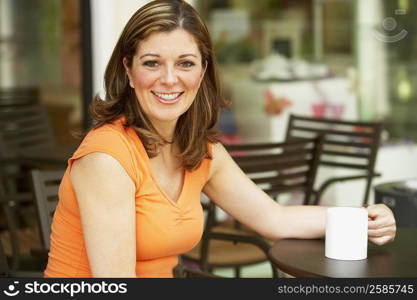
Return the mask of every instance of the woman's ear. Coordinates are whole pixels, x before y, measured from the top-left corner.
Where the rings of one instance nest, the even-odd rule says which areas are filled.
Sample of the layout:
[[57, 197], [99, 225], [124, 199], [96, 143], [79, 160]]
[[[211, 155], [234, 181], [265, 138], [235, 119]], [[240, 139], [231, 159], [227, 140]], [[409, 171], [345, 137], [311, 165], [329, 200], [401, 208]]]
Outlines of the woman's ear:
[[129, 80], [129, 84], [131, 88], [135, 88], [134, 87], [131, 74], [130, 72], [130, 68], [129, 68], [127, 59], [125, 56], [123, 59], [123, 64], [127, 75]]

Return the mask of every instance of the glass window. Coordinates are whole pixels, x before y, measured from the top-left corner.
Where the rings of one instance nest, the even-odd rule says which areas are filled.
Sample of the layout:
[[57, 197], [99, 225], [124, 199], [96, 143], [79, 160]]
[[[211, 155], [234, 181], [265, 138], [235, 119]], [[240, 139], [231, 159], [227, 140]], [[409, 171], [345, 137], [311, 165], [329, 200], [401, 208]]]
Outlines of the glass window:
[[[212, 35], [226, 93], [232, 100], [232, 114], [237, 124], [236, 129], [246, 141], [255, 141], [255, 134], [257, 139], [278, 139], [283, 136], [265, 127], [265, 118], [284, 116], [286, 111], [297, 113], [327, 116], [359, 120], [380, 120], [384, 122], [388, 139], [393, 142], [408, 140], [417, 141], [417, 122], [413, 115], [417, 111], [416, 56], [416, 35], [417, 3], [409, 0], [384, 0], [361, 1], [339, 0], [262, 0], [258, 1], [240, 0], [217, 1], [213, 0], [195, 0], [194, 4], [206, 20]], [[296, 91], [292, 92], [289, 84], [300, 82]], [[341, 80], [326, 83], [325, 78]], [[298, 98], [303, 98], [307, 104], [300, 104]], [[262, 127], [265, 133], [257, 134]], [[283, 127], [284, 122], [276, 123]]]
[[417, 28], [417, 4], [415, 1], [404, 0], [400, 1], [388, 1], [384, 2], [384, 18], [381, 24], [381, 29], [387, 49], [387, 63], [389, 111], [385, 118], [386, 125], [392, 140], [408, 140], [417, 141], [417, 118], [414, 116], [417, 111], [417, 38], [416, 34]]
[[1, 74], [0, 79], [0, 105], [17, 105], [38, 103], [47, 106], [58, 142], [66, 144], [74, 143], [74, 139], [71, 135], [71, 130], [79, 130], [81, 125], [81, 64], [80, 1], [68, 0], [1, 0], [0, 44], [1, 48], [0, 65]]

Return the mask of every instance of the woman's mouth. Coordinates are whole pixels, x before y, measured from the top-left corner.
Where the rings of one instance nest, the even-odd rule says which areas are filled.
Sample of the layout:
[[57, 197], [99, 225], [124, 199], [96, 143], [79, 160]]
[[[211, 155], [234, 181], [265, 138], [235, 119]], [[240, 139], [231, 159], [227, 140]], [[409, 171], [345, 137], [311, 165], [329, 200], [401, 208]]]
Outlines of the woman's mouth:
[[162, 103], [167, 104], [173, 104], [177, 102], [180, 98], [180, 97], [183, 93], [184, 92], [167, 93], [163, 93], [152, 91], [151, 91], [154, 96], [156, 96], [157, 100]]

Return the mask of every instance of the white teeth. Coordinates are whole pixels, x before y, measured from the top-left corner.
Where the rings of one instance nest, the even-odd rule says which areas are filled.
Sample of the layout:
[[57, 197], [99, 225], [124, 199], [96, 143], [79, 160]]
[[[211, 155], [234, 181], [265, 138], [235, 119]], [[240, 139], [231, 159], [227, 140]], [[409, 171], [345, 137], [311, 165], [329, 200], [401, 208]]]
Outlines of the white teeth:
[[155, 95], [165, 100], [172, 100], [177, 98], [181, 93], [173, 93], [167, 94], [154, 92]]

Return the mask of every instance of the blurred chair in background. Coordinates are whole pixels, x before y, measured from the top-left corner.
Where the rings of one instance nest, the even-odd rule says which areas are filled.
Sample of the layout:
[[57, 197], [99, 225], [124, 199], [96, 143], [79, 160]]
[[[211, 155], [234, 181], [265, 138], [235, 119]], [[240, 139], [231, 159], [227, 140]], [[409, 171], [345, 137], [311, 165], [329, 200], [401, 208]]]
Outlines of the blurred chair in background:
[[37, 222], [35, 220], [36, 213], [34, 203], [33, 195], [31, 190], [23, 189], [20, 185], [20, 180], [25, 180], [28, 174], [19, 173], [14, 161], [2, 161], [0, 164], [0, 204], [2, 209], [2, 213], [1, 217], [2, 225], [0, 236], [5, 248], [5, 252], [9, 260], [10, 269], [14, 271], [21, 269], [37, 270], [42, 268], [47, 263], [29, 254], [31, 248], [40, 246], [39, 229]]
[[286, 138], [287, 141], [302, 138], [313, 138], [319, 136], [323, 136], [323, 150], [320, 157], [319, 164], [319, 168], [324, 167], [331, 167], [332, 171], [338, 168], [348, 170], [357, 170], [357, 174], [346, 176], [338, 176], [330, 178], [323, 182], [314, 192], [315, 196], [310, 203], [318, 206], [321, 197], [325, 190], [334, 183], [361, 179], [367, 181], [362, 204], [368, 204], [368, 198], [373, 178], [381, 175], [375, 172], [375, 165], [377, 154], [379, 149], [382, 129], [382, 124], [377, 122], [358, 122], [306, 117], [293, 115], [290, 115], [287, 127]]
[[24, 87], [0, 87], [0, 108], [21, 106], [39, 104], [39, 97], [40, 91], [38, 87], [32, 86], [28, 86]]
[[75, 150], [77, 145], [69, 146], [60, 145], [56, 143], [53, 131], [46, 108], [41, 105], [31, 105], [31, 106], [3, 107], [0, 110], [0, 158], [17, 158], [23, 163], [31, 165], [48, 164], [66, 166], [67, 160]]
[[67, 146], [56, 143], [46, 107], [39, 105], [6, 105], [0, 107], [0, 202], [3, 208], [2, 229], [0, 236], [5, 244], [7, 251], [11, 256], [11, 270], [25, 268], [24, 258], [33, 246], [39, 247], [38, 231], [37, 216], [31, 181], [31, 175], [30, 171], [34, 168], [43, 169], [52, 169], [66, 166], [67, 160], [71, 156], [77, 145]]
[[7, 258], [3, 248], [3, 246], [0, 238], [0, 277], [5, 277], [9, 276], [9, 274], [10, 270], [9, 270]]
[[[32, 170], [31, 173], [33, 189], [36, 204], [38, 220], [37, 230], [32, 234], [39, 234], [41, 243], [29, 243], [29, 246], [34, 247], [30, 251], [30, 256], [21, 253], [21, 247], [22, 239], [20, 238], [21, 232], [16, 225], [15, 218], [9, 204], [2, 201], [4, 211], [7, 218], [9, 226], [8, 231], [12, 244], [12, 257], [8, 260], [12, 262], [11, 269], [15, 271], [20, 270], [43, 270], [46, 266], [50, 244], [50, 239], [52, 216], [58, 202], [58, 191], [61, 180], [65, 171], [63, 170]], [[15, 199], [10, 195], [5, 198], [9, 201], [25, 201], [28, 199], [32, 199], [32, 195], [15, 195]]]
[[32, 170], [32, 178], [37, 208], [43, 249], [49, 251], [50, 245], [50, 240], [52, 217], [58, 203], [58, 197], [59, 185], [66, 170], [45, 171], [37, 170]]
[[7, 257], [5, 253], [1, 239], [0, 240], [0, 278], [10, 277], [15, 278], [13, 277], [32, 278], [39, 278], [43, 277], [43, 272], [41, 271], [14, 271], [9, 268]]

